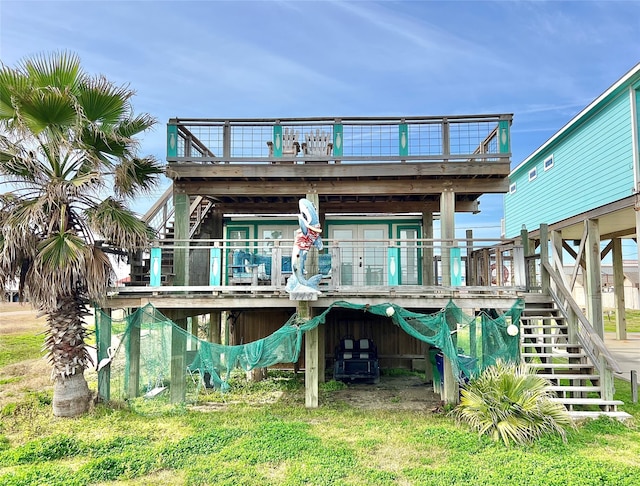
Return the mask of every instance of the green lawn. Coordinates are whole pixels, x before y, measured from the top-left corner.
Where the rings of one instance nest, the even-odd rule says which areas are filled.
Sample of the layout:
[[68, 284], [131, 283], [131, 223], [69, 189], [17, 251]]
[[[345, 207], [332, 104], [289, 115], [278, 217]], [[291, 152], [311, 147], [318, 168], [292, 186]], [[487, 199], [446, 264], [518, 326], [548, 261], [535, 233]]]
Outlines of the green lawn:
[[[569, 432], [567, 444], [556, 437], [547, 437], [531, 446], [507, 448], [466, 430], [443, 413], [363, 410], [332, 400], [333, 383], [320, 390], [321, 408], [305, 410], [301, 380], [291, 376], [244, 387], [229, 394], [221, 406], [220, 401], [198, 409], [139, 399], [128, 404], [100, 405], [83, 418], [70, 420], [51, 417], [49, 392], [32, 393], [18, 403], [2, 408], [0, 439], [0, 484], [9, 485], [167, 484], [208, 485], [391, 485], [408, 484], [431, 485], [512, 485], [528, 484], [551, 485], [635, 485], [640, 474], [640, 433], [636, 427], [605, 419], [589, 422]], [[283, 393], [277, 403], [259, 403], [267, 390], [281, 389]], [[629, 384], [616, 380], [617, 396], [629, 402]], [[630, 404], [623, 407], [638, 419], [640, 407]]]
[[[0, 484], [5, 485], [191, 485], [501, 485], [636, 485], [640, 476], [640, 432], [636, 426], [606, 419], [587, 422], [568, 432], [568, 442], [551, 435], [530, 446], [505, 448], [456, 424], [446, 413], [428, 408], [421, 411], [402, 411], [400, 400], [396, 410], [362, 410], [334, 398], [341, 384], [330, 382], [320, 387], [320, 408], [308, 411], [305, 407], [302, 375], [270, 373], [269, 380], [251, 385], [237, 381], [229, 394], [222, 396], [215, 392], [203, 396], [197, 405], [170, 405], [159, 399], [97, 405], [89, 414], [77, 419], [57, 419], [51, 415], [51, 387], [0, 400]], [[625, 401], [623, 409], [633, 415], [636, 422], [640, 416], [640, 405], [631, 404], [629, 383], [616, 379], [616, 397]], [[7, 363], [23, 359], [25, 349], [16, 344], [2, 359]], [[3, 364], [0, 369], [0, 383], [12, 384]], [[40, 348], [25, 334], [32, 353]], [[95, 389], [95, 373], [89, 372], [90, 386]]]

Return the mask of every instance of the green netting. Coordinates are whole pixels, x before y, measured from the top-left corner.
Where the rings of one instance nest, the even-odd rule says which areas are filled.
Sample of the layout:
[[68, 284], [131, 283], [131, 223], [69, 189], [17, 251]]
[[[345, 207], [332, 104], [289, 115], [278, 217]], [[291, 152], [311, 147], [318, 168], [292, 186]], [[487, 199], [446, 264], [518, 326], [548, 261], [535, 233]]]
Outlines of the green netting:
[[303, 333], [325, 323], [327, 317], [333, 308], [353, 309], [387, 317], [409, 335], [430, 345], [433, 350], [432, 355], [439, 353], [450, 360], [454, 376], [461, 380], [474, 376], [499, 359], [509, 362], [518, 362], [520, 358], [519, 333], [512, 335], [507, 331], [512, 324], [519, 331], [523, 302], [518, 300], [510, 310], [502, 314], [492, 310], [482, 311], [474, 315], [468, 315], [452, 301], [443, 309], [433, 314], [416, 313], [392, 304], [366, 305], [337, 302], [316, 317], [303, 321], [295, 314], [273, 334], [251, 343], [230, 346], [208, 342], [188, 333], [149, 304], [121, 320], [112, 319], [100, 311], [95, 312], [99, 348], [106, 347], [103, 333], [111, 329], [110, 351], [99, 349], [99, 356], [109, 356], [110, 394], [112, 399], [123, 399], [139, 396], [155, 396], [167, 389], [171, 382], [181, 381], [187, 396], [198, 393], [203, 384], [224, 391], [228, 389], [228, 380], [232, 371], [237, 368], [248, 371], [281, 363], [296, 363], [300, 355]]

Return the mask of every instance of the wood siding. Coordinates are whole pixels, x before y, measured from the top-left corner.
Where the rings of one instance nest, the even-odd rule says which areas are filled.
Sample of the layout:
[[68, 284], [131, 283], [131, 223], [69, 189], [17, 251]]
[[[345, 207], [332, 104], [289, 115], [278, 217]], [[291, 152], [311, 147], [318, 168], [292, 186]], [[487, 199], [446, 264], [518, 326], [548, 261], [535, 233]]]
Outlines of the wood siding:
[[[342, 337], [351, 336], [356, 339], [365, 338], [372, 338], [377, 348], [381, 368], [411, 368], [413, 359], [424, 356], [427, 350], [426, 344], [410, 336], [397, 326], [388, 318], [367, 313], [345, 309], [334, 309], [327, 317], [326, 323], [320, 331], [325, 333], [325, 346], [324, 353], [326, 361], [326, 369], [328, 374], [332, 373], [334, 352]], [[234, 322], [232, 335], [233, 339], [232, 344], [238, 344], [252, 342], [270, 335], [282, 326], [290, 316], [281, 311], [243, 311]], [[304, 368], [304, 353], [300, 353], [299, 367]], [[440, 309], [420, 310], [422, 313], [436, 312]], [[285, 369], [293, 366], [284, 366]]]

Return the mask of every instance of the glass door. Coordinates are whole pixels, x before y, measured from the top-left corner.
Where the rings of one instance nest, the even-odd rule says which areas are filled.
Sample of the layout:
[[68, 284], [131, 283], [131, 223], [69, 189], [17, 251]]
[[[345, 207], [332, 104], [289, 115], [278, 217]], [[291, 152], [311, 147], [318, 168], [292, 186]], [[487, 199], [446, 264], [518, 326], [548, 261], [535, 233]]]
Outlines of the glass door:
[[341, 285], [355, 285], [359, 286], [368, 285], [384, 285], [386, 281], [387, 231], [387, 225], [360, 225], [338, 226], [330, 228], [331, 239], [338, 242], [340, 250], [341, 274]]
[[417, 240], [419, 237], [419, 227], [398, 227], [398, 242], [400, 253], [400, 284], [409, 285], [416, 285], [420, 284], [421, 265], [420, 250]]

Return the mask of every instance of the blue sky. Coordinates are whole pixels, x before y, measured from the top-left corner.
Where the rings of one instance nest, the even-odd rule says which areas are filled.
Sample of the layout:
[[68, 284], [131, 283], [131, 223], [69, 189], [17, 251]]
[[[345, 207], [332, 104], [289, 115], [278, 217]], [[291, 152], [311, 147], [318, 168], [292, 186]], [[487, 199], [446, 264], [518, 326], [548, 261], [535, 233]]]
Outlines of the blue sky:
[[[58, 1], [0, 0], [0, 60], [11, 67], [26, 56], [65, 49], [78, 53], [87, 72], [104, 75], [117, 84], [128, 84], [138, 93], [133, 101], [136, 111], [151, 113], [159, 123], [142, 141], [142, 152], [165, 160], [165, 124], [170, 117], [267, 117], [437, 115], [488, 113], [513, 113], [512, 139], [513, 167], [519, 163], [640, 60], [640, 1], [511, 2], [412, 1], [408, 2], [336, 1]], [[480, 233], [498, 237], [503, 197], [493, 196], [482, 198], [480, 216], [458, 216], [457, 223]], [[145, 199], [137, 205], [141, 212], [151, 203]]]

